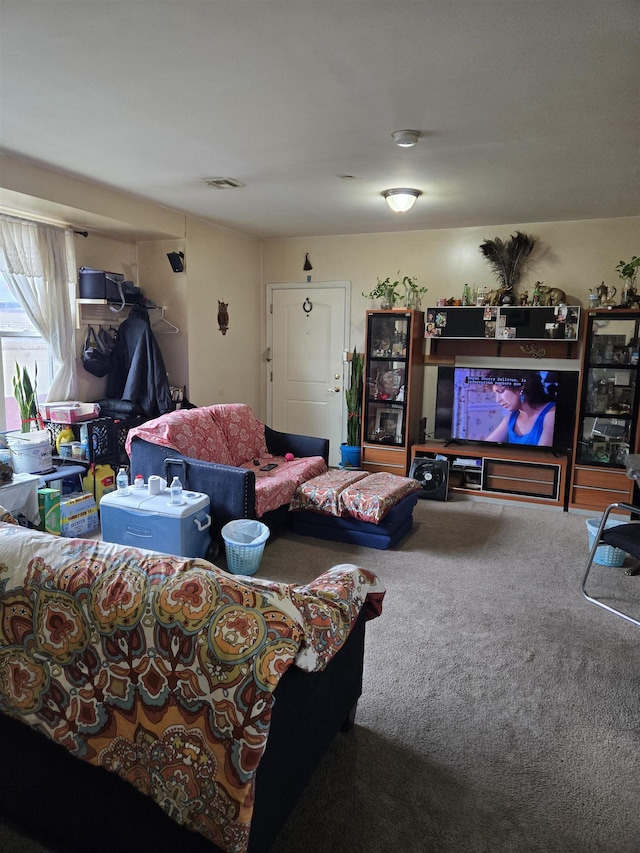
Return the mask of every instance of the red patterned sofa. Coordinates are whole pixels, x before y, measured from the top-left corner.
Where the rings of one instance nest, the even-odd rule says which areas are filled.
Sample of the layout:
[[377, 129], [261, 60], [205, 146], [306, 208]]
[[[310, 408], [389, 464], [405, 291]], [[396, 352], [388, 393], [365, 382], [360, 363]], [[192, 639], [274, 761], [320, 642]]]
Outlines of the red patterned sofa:
[[27, 829], [50, 848], [71, 853], [142, 853], [176, 853], [266, 853], [327, 748], [341, 727], [350, 727], [361, 691], [365, 619], [379, 614], [384, 591], [373, 574], [353, 565], [336, 566], [308, 585], [296, 586], [230, 575], [204, 560], [169, 556], [109, 543], [56, 537], [0, 521], [0, 815]]
[[[190, 489], [207, 494], [211, 499], [212, 535], [217, 537], [223, 525], [232, 519], [258, 518], [273, 530], [288, 522], [288, 508], [296, 488], [305, 481], [326, 471], [329, 451], [329, 440], [280, 432], [264, 425], [246, 404], [219, 404], [211, 406], [171, 412], [130, 430], [126, 442], [126, 450], [130, 458], [132, 475], [142, 474], [146, 481], [151, 474], [168, 478], [177, 474]], [[274, 464], [274, 468], [267, 472], [259, 470], [267, 463]], [[292, 462], [285, 459], [286, 454], [294, 454]]]

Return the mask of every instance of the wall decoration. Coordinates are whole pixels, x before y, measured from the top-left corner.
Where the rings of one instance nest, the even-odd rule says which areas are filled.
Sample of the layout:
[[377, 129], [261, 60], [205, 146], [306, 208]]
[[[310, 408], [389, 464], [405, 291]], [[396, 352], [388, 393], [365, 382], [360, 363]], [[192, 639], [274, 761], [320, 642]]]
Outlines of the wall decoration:
[[229, 323], [228, 305], [229, 304], [218, 300], [218, 313], [217, 318], [219, 329], [223, 335], [226, 335]]

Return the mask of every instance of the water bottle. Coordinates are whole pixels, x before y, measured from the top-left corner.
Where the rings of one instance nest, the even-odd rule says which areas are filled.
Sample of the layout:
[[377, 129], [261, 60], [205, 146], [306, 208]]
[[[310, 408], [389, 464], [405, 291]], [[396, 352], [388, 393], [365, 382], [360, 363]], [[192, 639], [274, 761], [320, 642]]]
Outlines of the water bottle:
[[183, 491], [182, 485], [180, 479], [176, 476], [174, 476], [170, 486], [170, 504], [175, 506], [182, 505], [183, 501], [182, 495]]
[[128, 476], [124, 467], [121, 467], [119, 470], [116, 478], [117, 494], [123, 496], [129, 494], [129, 483]]

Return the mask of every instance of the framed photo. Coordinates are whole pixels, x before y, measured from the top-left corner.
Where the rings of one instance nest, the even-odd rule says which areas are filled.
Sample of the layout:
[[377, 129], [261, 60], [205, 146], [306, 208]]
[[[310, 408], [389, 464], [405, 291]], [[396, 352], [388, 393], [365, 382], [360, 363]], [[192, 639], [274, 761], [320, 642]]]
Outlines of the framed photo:
[[403, 442], [402, 441], [403, 411], [398, 409], [379, 407], [376, 412], [375, 430], [378, 435], [384, 435], [385, 440], [392, 441], [399, 444]]

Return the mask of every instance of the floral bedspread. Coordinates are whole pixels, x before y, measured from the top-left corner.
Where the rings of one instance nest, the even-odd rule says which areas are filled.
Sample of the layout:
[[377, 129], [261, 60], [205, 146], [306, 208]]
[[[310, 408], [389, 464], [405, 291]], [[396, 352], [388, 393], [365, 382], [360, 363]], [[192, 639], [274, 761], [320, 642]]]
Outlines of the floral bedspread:
[[229, 853], [245, 853], [252, 815], [255, 774], [267, 742], [275, 687], [292, 662], [309, 671], [321, 670], [345, 641], [363, 605], [370, 617], [379, 614], [384, 593], [375, 575], [354, 565], [336, 566], [309, 585], [301, 587], [230, 575], [203, 560], [174, 557], [92, 540], [58, 538], [7, 523], [0, 523], [0, 711], [22, 720], [69, 749], [76, 756], [117, 773], [153, 799], [178, 822], [198, 832]]

